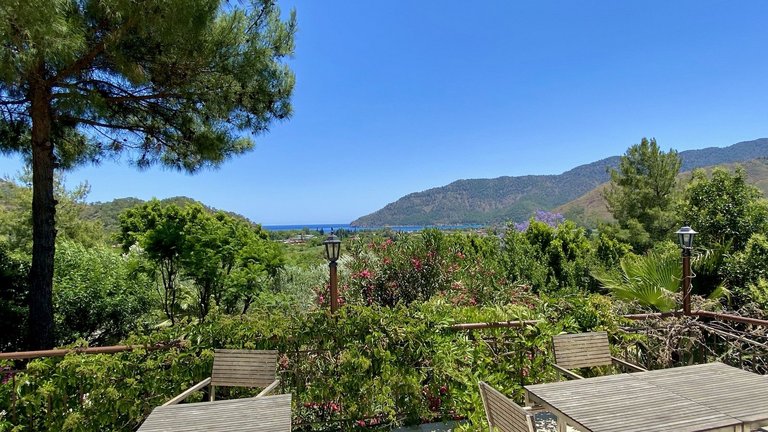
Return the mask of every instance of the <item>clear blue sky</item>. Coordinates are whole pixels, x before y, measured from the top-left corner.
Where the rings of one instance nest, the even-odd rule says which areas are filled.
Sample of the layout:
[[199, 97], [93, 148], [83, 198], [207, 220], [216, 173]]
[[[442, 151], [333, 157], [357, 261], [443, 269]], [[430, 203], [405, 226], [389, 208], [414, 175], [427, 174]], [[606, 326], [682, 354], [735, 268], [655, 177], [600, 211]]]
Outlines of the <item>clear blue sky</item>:
[[[119, 197], [160, 198], [185, 195], [215, 207], [237, 212], [263, 224], [343, 223], [376, 210], [406, 194], [446, 184], [458, 179], [533, 174], [557, 174], [584, 163], [619, 154], [644, 136], [656, 137], [662, 148], [681, 150], [726, 145], [768, 136], [768, 1], [525, 1], [337, 1], [297, 0], [279, 2], [284, 10], [296, 7], [299, 25], [296, 54], [290, 63], [297, 76], [292, 120], [274, 125], [270, 133], [256, 138], [256, 150], [225, 163], [221, 168], [192, 176], [158, 169], [140, 172], [124, 163], [79, 168], [66, 176], [70, 185], [86, 180], [93, 186], [89, 201], [106, 201]], [[0, 175], [18, 172], [19, 162], [0, 155]]]

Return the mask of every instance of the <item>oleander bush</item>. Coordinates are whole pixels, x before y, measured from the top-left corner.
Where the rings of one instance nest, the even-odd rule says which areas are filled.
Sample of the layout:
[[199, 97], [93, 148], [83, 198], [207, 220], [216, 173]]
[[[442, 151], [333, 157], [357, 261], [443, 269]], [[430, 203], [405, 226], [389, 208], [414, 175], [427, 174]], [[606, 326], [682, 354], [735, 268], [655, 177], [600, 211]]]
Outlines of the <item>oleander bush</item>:
[[[543, 293], [579, 295], [599, 290], [599, 284], [591, 273], [592, 269], [616, 266], [620, 259], [629, 253], [629, 246], [605, 235], [589, 236], [585, 230], [568, 221], [553, 225], [533, 219], [520, 231], [509, 229], [503, 239], [496, 236], [471, 233], [448, 233], [435, 230], [426, 230], [416, 234], [382, 236], [347, 241], [345, 256], [341, 262], [341, 294], [345, 301], [357, 304], [393, 306], [399, 303], [408, 304], [415, 301], [425, 301], [436, 296], [444, 298], [458, 305], [486, 305], [525, 302], [527, 298]], [[325, 303], [326, 287], [319, 286], [318, 294]]]

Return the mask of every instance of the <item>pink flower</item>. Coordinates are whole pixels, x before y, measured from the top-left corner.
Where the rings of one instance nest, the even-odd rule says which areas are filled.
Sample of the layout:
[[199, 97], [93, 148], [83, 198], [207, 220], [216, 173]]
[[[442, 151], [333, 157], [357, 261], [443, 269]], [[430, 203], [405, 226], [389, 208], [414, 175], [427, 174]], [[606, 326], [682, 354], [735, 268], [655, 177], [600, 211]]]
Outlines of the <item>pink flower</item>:
[[418, 271], [421, 270], [422, 266], [422, 265], [421, 261], [417, 258], [412, 258], [411, 261], [412, 265], [414, 268], [414, 269]]
[[366, 279], [368, 279], [371, 277], [371, 273], [368, 269], [364, 269], [359, 273], [359, 277]]

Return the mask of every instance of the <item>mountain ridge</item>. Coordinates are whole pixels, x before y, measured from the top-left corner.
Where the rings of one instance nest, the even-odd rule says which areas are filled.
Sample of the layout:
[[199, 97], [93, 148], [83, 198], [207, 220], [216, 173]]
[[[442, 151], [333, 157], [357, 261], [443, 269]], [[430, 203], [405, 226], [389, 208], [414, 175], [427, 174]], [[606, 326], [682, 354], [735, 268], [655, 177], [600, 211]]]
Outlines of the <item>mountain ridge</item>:
[[[608, 169], [617, 167], [621, 156], [613, 156], [575, 167], [560, 174], [547, 175], [504, 176], [491, 179], [463, 179], [452, 182], [447, 185], [409, 194], [368, 215], [363, 216], [351, 222], [353, 226], [421, 225], [486, 224], [525, 220], [537, 209], [550, 210], [578, 198], [609, 180]], [[744, 141], [725, 147], [709, 147], [701, 149], [683, 151], [678, 153], [682, 160], [681, 171], [688, 171], [694, 168], [743, 161], [768, 156], [768, 137], [750, 141]]]

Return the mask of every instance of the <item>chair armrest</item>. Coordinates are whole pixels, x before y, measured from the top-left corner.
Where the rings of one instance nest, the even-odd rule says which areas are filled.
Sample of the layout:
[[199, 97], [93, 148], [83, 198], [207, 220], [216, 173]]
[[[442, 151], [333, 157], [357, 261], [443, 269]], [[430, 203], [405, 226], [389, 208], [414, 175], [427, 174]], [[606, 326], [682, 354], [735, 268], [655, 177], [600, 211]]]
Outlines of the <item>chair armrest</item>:
[[535, 415], [537, 413], [546, 411], [545, 407], [538, 405], [534, 405], [536, 406], [526, 406], [520, 407], [524, 410], [529, 414], [531, 415]]
[[584, 379], [583, 377], [577, 374], [558, 365], [554, 363], [553, 362], [552, 366], [561, 373], [567, 377], [571, 379]]
[[281, 379], [277, 379], [272, 383], [261, 391], [255, 398], [257, 398], [268, 394], [275, 388], [279, 385]]
[[625, 361], [612, 356], [611, 357], [612, 361], [617, 364], [626, 367], [626, 368], [636, 372], [646, 372], [647, 370], [641, 367]]
[[187, 398], [190, 394], [203, 388], [210, 384], [211, 378], [209, 377], [191, 387], [169, 401], [162, 405], [163, 406], [173, 405], [178, 403], [182, 401]]

